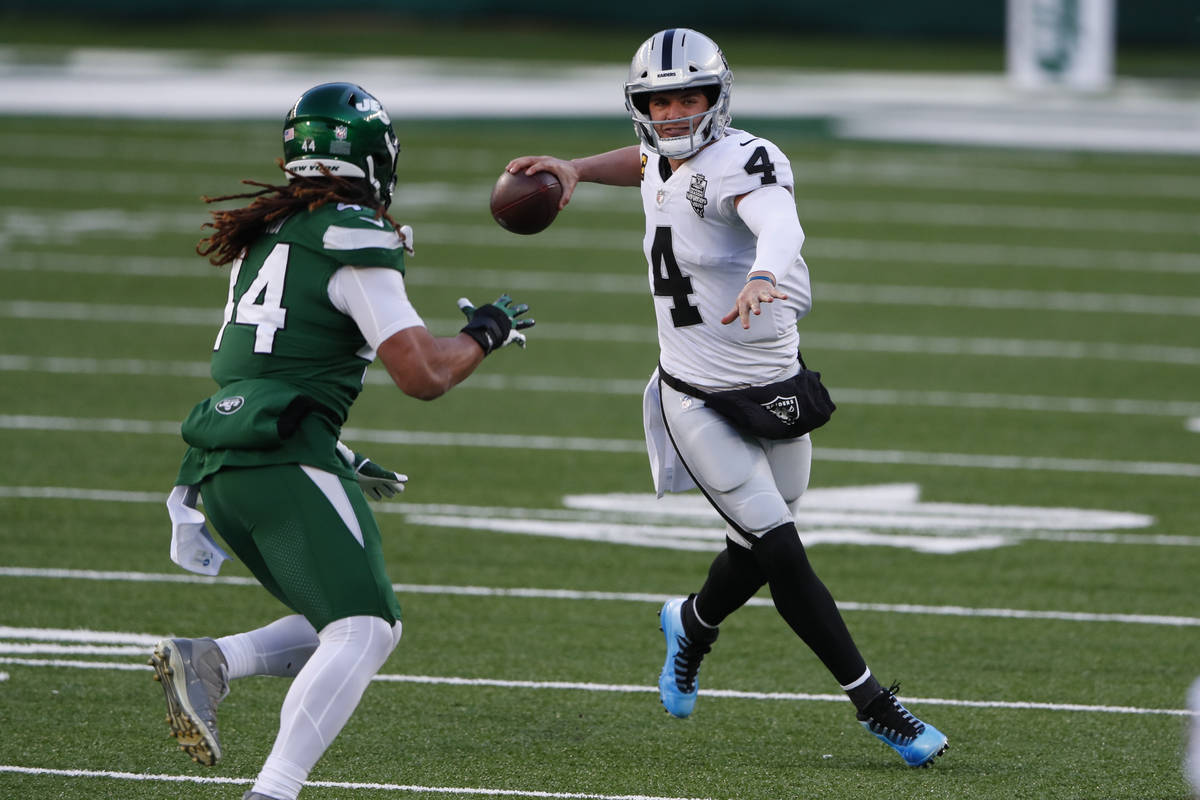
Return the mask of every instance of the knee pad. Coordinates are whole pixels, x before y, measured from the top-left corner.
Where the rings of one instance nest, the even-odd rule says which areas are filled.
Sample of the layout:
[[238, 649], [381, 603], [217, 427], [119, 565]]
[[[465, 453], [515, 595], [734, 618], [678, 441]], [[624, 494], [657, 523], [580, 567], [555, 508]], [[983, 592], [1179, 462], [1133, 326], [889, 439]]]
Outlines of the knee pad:
[[363, 654], [365, 662], [373, 663], [375, 671], [383, 664], [391, 653], [397, 642], [394, 627], [381, 618], [370, 616], [354, 616], [335, 620], [324, 627], [318, 634], [322, 646], [333, 645], [342, 648], [354, 648]]
[[787, 564], [807, 564], [806, 552], [794, 524], [789, 522], [774, 528], [761, 536], [755, 544], [752, 551], [758, 564], [769, 574], [772, 566]]

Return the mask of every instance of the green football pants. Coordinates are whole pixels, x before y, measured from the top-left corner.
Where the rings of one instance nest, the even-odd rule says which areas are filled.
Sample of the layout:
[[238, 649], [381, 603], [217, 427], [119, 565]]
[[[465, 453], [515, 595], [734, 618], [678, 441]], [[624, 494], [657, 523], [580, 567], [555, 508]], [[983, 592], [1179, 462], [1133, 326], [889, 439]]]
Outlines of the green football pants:
[[394, 625], [402, 613], [385, 568], [378, 526], [356, 481], [296, 463], [258, 467], [224, 469], [206, 479], [200, 486], [204, 509], [217, 532], [266, 589], [289, 608], [302, 615], [319, 631], [334, 620], [354, 616], [377, 616]]

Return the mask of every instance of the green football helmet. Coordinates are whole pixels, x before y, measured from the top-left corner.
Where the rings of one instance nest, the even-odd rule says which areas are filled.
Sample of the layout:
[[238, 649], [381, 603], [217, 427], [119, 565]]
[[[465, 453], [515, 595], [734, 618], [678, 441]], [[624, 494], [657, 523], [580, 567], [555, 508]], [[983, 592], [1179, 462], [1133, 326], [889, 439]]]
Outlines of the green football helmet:
[[399, 145], [388, 115], [379, 100], [358, 85], [347, 83], [327, 83], [312, 88], [304, 93], [286, 115], [283, 130], [285, 165], [290, 177], [323, 177], [325, 167], [334, 175], [352, 179], [364, 179], [373, 187], [376, 196], [385, 207], [390, 203], [396, 180], [396, 163]]

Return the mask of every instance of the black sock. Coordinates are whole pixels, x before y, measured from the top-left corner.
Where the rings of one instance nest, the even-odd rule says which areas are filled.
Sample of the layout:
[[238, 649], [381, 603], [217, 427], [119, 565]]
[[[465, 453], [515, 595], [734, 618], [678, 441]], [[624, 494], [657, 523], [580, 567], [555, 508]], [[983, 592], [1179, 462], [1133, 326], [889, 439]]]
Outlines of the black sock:
[[[721, 624], [728, 615], [742, 606], [767, 582], [751, 551], [727, 538], [725, 550], [720, 552], [712, 563], [704, 585], [691, 601], [694, 605], [694, 612], [707, 625], [715, 627]], [[685, 616], [685, 631], [687, 621]]]
[[866, 671], [866, 665], [851, 636], [830, 593], [812, 569], [794, 524], [786, 523], [764, 534], [756, 543], [752, 551], [761, 570], [766, 575], [776, 609], [794, 631], [822, 661], [840, 685], [847, 685], [860, 678]]
[[854, 705], [857, 711], [861, 712], [883, 692], [883, 688], [872, 673], [863, 683], [846, 691], [849, 698]]
[[717, 638], [718, 632], [717, 627], [707, 625], [707, 620], [701, 622], [695, 609], [697, 594], [691, 594], [681, 607], [681, 615], [684, 631], [689, 640], [696, 642], [712, 642]]

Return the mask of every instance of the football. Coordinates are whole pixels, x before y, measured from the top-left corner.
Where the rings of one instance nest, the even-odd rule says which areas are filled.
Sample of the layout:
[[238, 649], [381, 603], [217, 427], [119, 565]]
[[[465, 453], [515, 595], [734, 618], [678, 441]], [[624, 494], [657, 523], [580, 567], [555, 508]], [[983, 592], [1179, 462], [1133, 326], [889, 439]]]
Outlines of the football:
[[555, 220], [563, 189], [554, 173], [543, 171], [528, 176], [524, 172], [510, 173], [506, 170], [498, 179], [491, 193], [490, 208], [493, 218], [504, 228], [514, 233], [526, 235], [539, 233]]

